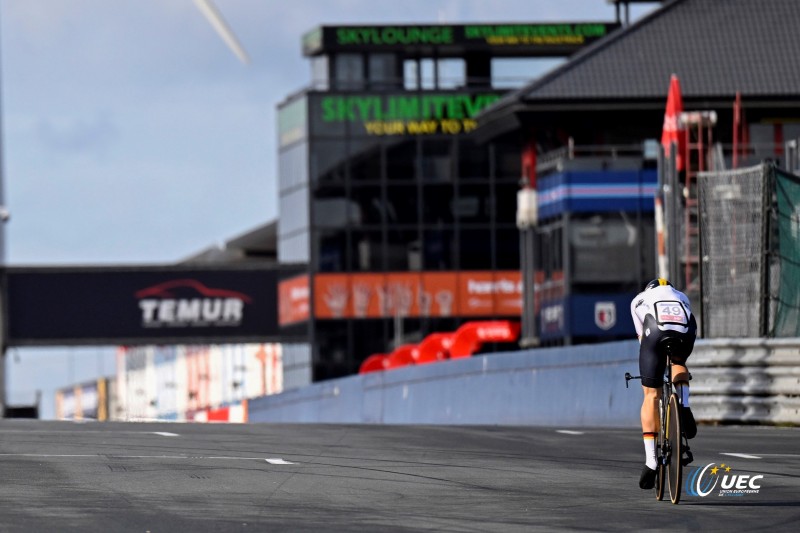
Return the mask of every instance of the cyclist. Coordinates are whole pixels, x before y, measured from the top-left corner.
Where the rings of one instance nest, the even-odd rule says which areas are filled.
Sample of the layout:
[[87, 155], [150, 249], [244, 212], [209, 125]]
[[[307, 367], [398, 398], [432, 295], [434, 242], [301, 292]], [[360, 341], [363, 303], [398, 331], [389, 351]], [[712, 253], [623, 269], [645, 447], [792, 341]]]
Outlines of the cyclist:
[[640, 343], [639, 364], [644, 397], [641, 412], [641, 420], [646, 459], [646, 463], [642, 470], [639, 485], [641, 489], [652, 489], [655, 484], [657, 467], [655, 444], [659, 422], [659, 391], [662, 386], [667, 356], [664, 352], [664, 339], [670, 339], [670, 350], [672, 362], [672, 379], [677, 389], [682, 411], [682, 426], [687, 438], [694, 438], [698, 430], [689, 405], [689, 373], [685, 363], [692, 351], [696, 336], [696, 322], [687, 296], [673, 287], [667, 279], [659, 278], [649, 282], [641, 292], [631, 301], [631, 314]]

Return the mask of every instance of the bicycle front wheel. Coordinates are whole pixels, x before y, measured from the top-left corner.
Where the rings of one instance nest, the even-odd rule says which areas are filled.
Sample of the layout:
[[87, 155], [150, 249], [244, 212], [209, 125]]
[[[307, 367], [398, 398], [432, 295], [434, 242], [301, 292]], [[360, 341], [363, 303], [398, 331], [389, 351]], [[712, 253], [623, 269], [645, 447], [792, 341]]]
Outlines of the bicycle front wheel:
[[655, 495], [658, 502], [663, 500], [665, 489], [665, 479], [667, 472], [665, 464], [668, 455], [668, 445], [665, 432], [666, 426], [663, 414], [667, 406], [665, 406], [663, 400], [659, 399], [659, 415], [660, 425], [657, 437], [656, 444], [657, 474], [655, 488]]
[[668, 474], [668, 483], [671, 500], [673, 504], [679, 503], [681, 495], [682, 473], [682, 468], [681, 459], [682, 453], [681, 430], [681, 420], [677, 395], [672, 393], [669, 400], [667, 414], [667, 419], [666, 436], [670, 451], [669, 461], [666, 467]]

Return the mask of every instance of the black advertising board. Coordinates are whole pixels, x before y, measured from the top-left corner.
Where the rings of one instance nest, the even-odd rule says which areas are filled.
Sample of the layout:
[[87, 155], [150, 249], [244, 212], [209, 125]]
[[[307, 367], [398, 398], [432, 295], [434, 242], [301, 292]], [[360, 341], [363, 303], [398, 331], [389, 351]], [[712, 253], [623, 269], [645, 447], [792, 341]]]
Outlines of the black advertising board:
[[277, 272], [266, 268], [214, 269], [156, 268], [92, 268], [11, 268], [6, 271], [7, 296], [6, 307], [6, 338], [9, 345], [35, 345], [146, 344], [220, 342], [246, 342], [276, 340], [279, 335], [277, 316]]
[[489, 53], [496, 57], [522, 55], [535, 56], [566, 56], [591, 43], [606, 36], [619, 27], [620, 23], [592, 22], [555, 22], [547, 23], [476, 24], [454, 25], [384, 25], [362, 26], [321, 26], [303, 35], [303, 53], [307, 56], [335, 52], [364, 52], [397, 51], [419, 54], [423, 57], [434, 53], [438, 57], [454, 56], [477, 52]]

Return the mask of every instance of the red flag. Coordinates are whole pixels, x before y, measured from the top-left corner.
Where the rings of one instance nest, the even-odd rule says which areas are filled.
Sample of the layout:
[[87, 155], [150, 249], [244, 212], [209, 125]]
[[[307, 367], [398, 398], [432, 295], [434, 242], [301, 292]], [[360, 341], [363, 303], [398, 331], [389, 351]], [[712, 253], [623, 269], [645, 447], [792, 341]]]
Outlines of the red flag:
[[676, 166], [678, 171], [684, 170], [685, 140], [684, 129], [680, 123], [679, 117], [683, 110], [682, 98], [679, 80], [674, 73], [671, 77], [662, 132], [662, 137], [661, 142], [667, 157], [670, 157], [671, 144], [675, 142], [678, 148], [676, 156]]

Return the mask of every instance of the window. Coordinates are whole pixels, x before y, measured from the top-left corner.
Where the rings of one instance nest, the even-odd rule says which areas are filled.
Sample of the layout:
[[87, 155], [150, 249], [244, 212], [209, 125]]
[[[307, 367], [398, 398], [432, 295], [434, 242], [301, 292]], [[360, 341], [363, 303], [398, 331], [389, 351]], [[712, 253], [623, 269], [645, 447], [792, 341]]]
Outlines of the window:
[[482, 184], [471, 183], [460, 185], [458, 196], [453, 204], [452, 211], [459, 220], [466, 223], [478, 223], [488, 225], [491, 221], [494, 206], [492, 202], [491, 189], [488, 183]]
[[317, 56], [311, 58], [312, 80], [312, 86], [315, 90], [324, 91], [329, 89], [329, 73], [328, 71], [329, 63], [327, 56]]
[[279, 234], [286, 235], [301, 230], [307, 230], [309, 222], [308, 203], [309, 205], [309, 191], [307, 187], [302, 188], [280, 196], [280, 205]]
[[347, 158], [347, 144], [345, 140], [338, 139], [336, 140], [314, 140], [310, 156], [310, 172], [313, 180], [320, 182], [334, 182], [343, 183], [346, 170], [345, 166]]
[[351, 143], [351, 176], [354, 181], [369, 181], [377, 183], [381, 182], [382, 172], [382, 149], [381, 145], [372, 140], [362, 140], [357, 141], [353, 140]]
[[440, 59], [438, 63], [439, 67], [439, 89], [456, 89], [466, 86], [466, 71], [465, 60], [458, 58], [452, 59]]
[[517, 198], [517, 194], [519, 190], [519, 185], [515, 183], [497, 183], [495, 187], [495, 201], [497, 207], [495, 217], [496, 222], [501, 223], [516, 224]]
[[404, 88], [407, 90], [416, 90], [420, 88], [420, 84], [419, 79], [420, 75], [419, 70], [419, 64], [418, 60], [406, 60], [403, 65], [404, 73]]
[[317, 246], [316, 271], [321, 272], [341, 272], [345, 270], [346, 254], [346, 233], [342, 230], [328, 230], [317, 232], [316, 236]]
[[308, 149], [308, 145], [304, 142], [293, 145], [286, 149], [280, 151], [279, 156], [279, 177], [280, 191], [285, 191], [307, 183], [308, 179], [307, 155]]
[[488, 180], [490, 176], [488, 149], [488, 145], [480, 145], [468, 140], [460, 140], [458, 147], [458, 153], [459, 157], [458, 162], [459, 177], [462, 179], [469, 179]]
[[459, 261], [461, 270], [487, 270], [492, 268], [491, 251], [491, 235], [489, 230], [477, 229], [469, 229], [460, 231], [459, 246]]
[[576, 218], [571, 221], [569, 239], [573, 279], [575, 283], [613, 283], [638, 281], [641, 259], [642, 234], [652, 231], [650, 220], [639, 221], [620, 212]]
[[386, 218], [386, 208], [382, 199], [381, 188], [379, 185], [359, 185], [353, 187], [351, 191], [351, 200], [358, 208], [362, 225], [381, 225]]
[[308, 231], [303, 231], [289, 236], [279, 236], [278, 241], [278, 257], [279, 263], [305, 263], [309, 262], [309, 235]]
[[427, 140], [422, 143], [421, 169], [423, 181], [442, 182], [447, 182], [452, 181], [453, 177], [452, 166], [452, 152], [453, 144], [451, 140]]
[[362, 55], [358, 54], [339, 54], [335, 56], [335, 88], [341, 90], [364, 90], [364, 61]]
[[499, 143], [494, 145], [494, 157], [495, 177], [499, 180], [505, 180], [512, 181], [516, 183], [521, 179], [522, 173], [522, 149], [519, 145], [513, 144]]
[[428, 224], [452, 224], [453, 220], [454, 188], [452, 184], [428, 184], [423, 186], [423, 199], [422, 203], [423, 215], [423, 223]]
[[419, 234], [417, 230], [391, 228], [388, 233], [385, 259], [387, 271], [398, 271], [421, 270], [421, 260]]
[[401, 185], [391, 184], [387, 186], [387, 201], [386, 212], [387, 216], [386, 220], [388, 224], [395, 224], [414, 225], [418, 224], [419, 210], [418, 190], [416, 185]]
[[450, 228], [437, 229], [427, 229], [423, 232], [422, 249], [424, 266], [424, 270], [453, 270], [455, 266], [454, 254], [455, 236], [454, 230]]
[[427, 58], [420, 60], [421, 74], [421, 89], [436, 89], [436, 69], [435, 60]]
[[387, 149], [387, 153], [386, 166], [387, 176], [390, 181], [415, 181], [417, 173], [416, 171], [417, 153], [417, 144], [415, 140], [410, 140], [391, 145]]
[[495, 234], [496, 249], [494, 254], [496, 254], [494, 268], [501, 270], [515, 270], [520, 268], [520, 240], [518, 228], [514, 225], [497, 227]]
[[492, 80], [491, 85], [496, 88], [500, 88], [511, 89], [520, 87], [550, 70], [565, 62], [563, 58], [493, 58], [491, 62]]
[[361, 271], [368, 272], [381, 270], [383, 266], [383, 258], [382, 235], [381, 230], [357, 230], [352, 232], [351, 241], [351, 246], [349, 271]]
[[402, 81], [397, 70], [398, 61], [396, 56], [392, 54], [371, 54], [368, 58], [368, 75], [370, 87], [376, 89], [399, 88], [402, 86]]
[[345, 197], [345, 190], [343, 186], [329, 186], [318, 188], [314, 194], [313, 215], [314, 227], [336, 227], [341, 228], [351, 225], [360, 225], [362, 222], [362, 218], [360, 206], [355, 202]]

